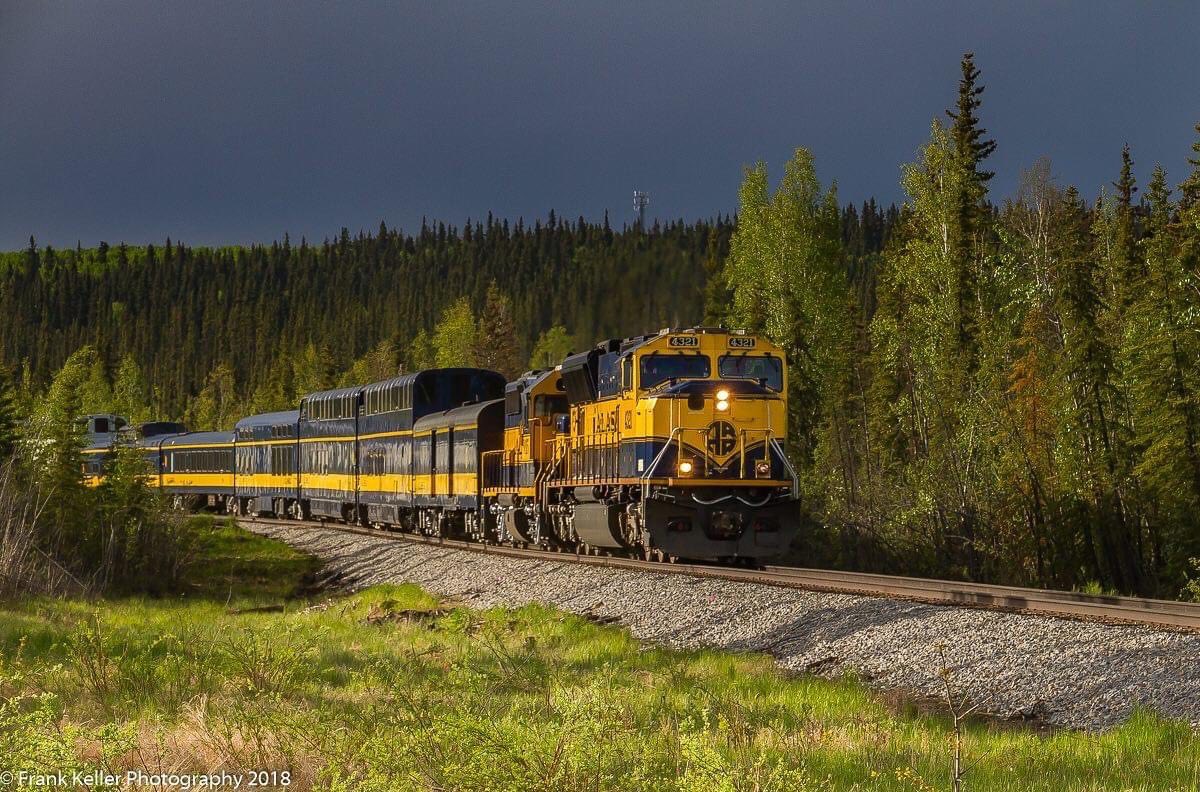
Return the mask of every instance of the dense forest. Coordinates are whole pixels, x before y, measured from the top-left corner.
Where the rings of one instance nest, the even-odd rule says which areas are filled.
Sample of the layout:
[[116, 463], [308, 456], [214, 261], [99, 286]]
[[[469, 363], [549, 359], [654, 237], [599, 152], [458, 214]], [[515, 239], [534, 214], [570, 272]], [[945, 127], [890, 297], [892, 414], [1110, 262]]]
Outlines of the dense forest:
[[[563, 352], [608, 338], [697, 323], [703, 315], [707, 274], [721, 269], [735, 225], [731, 219], [614, 230], [607, 223], [563, 222], [553, 214], [530, 225], [494, 220], [455, 227], [426, 224], [413, 236], [382, 226], [373, 234], [341, 235], [317, 245], [289, 241], [246, 248], [191, 248], [167, 239], [162, 245], [56, 249], [31, 243], [25, 251], [0, 254], [0, 364], [21, 372], [31, 391], [42, 389], [71, 353], [87, 343], [98, 351], [93, 403], [105, 404], [104, 381], [131, 395], [113, 402], [114, 410], [212, 422], [233, 413], [200, 410], [196, 398], [216, 394], [239, 409], [266, 410], [293, 404], [298, 394], [352, 380], [354, 373], [383, 376], [437, 362], [486, 362], [512, 376], [528, 366], [558, 363]], [[865, 262], [878, 249], [897, 213], [869, 204], [845, 211], [847, 248]], [[475, 349], [485, 358], [499, 347], [503, 361], [476, 360]], [[484, 338], [467, 339], [477, 315]], [[442, 325], [443, 344], [434, 343]]]
[[411, 365], [409, 348], [421, 330], [429, 331], [460, 296], [466, 296], [474, 314], [481, 311], [491, 281], [503, 286], [524, 364], [540, 332], [558, 324], [587, 343], [601, 336], [690, 321], [700, 313], [705, 258], [723, 255], [734, 226], [729, 221], [616, 232], [605, 225], [562, 221], [551, 213], [547, 220], [529, 225], [493, 220], [456, 227], [427, 223], [413, 236], [381, 226], [375, 234], [340, 235], [319, 244], [283, 242], [246, 248], [193, 248], [171, 241], [139, 248], [123, 245], [61, 251], [36, 247], [5, 257], [0, 282], [2, 357], [9, 366], [29, 365], [29, 377], [42, 386], [77, 347], [92, 343], [111, 374], [130, 355], [154, 389], [153, 407], [164, 415], [181, 417], [212, 374], [230, 375], [240, 397], [249, 398], [264, 385], [299, 374], [299, 390], [322, 386], [383, 341], [395, 345], [395, 365]]
[[981, 123], [983, 85], [972, 57], [965, 56], [956, 100], [902, 176], [907, 198], [902, 207], [846, 206], [816, 178], [813, 154], [799, 148], [774, 190], [764, 165], [748, 168], [736, 218], [627, 228], [550, 217], [530, 225], [492, 219], [455, 226], [426, 223], [414, 235], [387, 228], [312, 242], [207, 250], [177, 243], [54, 250], [36, 245], [0, 257], [0, 361], [12, 371], [12, 413], [28, 410], [69, 356], [82, 371], [83, 406], [149, 417], [183, 417], [198, 426], [226, 425], [237, 415], [294, 404], [297, 393], [429, 365], [476, 363], [511, 373], [601, 339], [667, 326], [718, 322], [762, 332], [790, 350], [791, 453], [801, 471], [810, 529], [798, 550], [809, 563], [996, 581], [1176, 596], [1200, 550], [1200, 139], [1188, 173], [1174, 187], [1161, 167], [1139, 191], [1130, 150], [1114, 152], [1112, 189], [1089, 198], [1054, 180], [1049, 162], [1032, 163], [1010, 198], [992, 196], [987, 161], [996, 146]]

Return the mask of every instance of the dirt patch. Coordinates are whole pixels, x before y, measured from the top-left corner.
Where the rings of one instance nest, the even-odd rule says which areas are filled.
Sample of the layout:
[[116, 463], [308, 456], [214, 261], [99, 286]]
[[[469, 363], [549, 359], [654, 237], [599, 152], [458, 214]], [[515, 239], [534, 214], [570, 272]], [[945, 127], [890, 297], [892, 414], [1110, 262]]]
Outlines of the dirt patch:
[[424, 624], [433, 629], [435, 620], [450, 613], [454, 608], [444, 605], [440, 605], [432, 609], [397, 608], [397, 602], [390, 600], [373, 604], [362, 621], [366, 624], [375, 625], [391, 623], [417, 623]]
[[[984, 713], [976, 713], [967, 718], [967, 722], [987, 725], [990, 729], [1000, 731], [1031, 731], [1043, 735], [1047, 735], [1064, 730], [1047, 722], [1040, 702], [1030, 710], [1003, 715]], [[949, 717], [947, 703], [944, 699], [925, 695], [913, 690], [893, 689], [878, 694], [880, 699], [889, 710], [904, 717], [921, 716], [934, 716]], [[966, 701], [962, 706], [969, 706], [970, 702]]]

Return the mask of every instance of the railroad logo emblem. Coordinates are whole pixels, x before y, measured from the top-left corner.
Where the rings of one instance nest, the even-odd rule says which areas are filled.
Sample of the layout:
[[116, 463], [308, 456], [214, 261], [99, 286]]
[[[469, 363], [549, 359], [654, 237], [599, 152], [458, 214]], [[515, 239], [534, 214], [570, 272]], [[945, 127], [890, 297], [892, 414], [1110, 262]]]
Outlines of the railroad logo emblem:
[[736, 444], [736, 429], [727, 421], [715, 421], [709, 427], [707, 443], [707, 448], [710, 453], [717, 456], [724, 456], [732, 452]]

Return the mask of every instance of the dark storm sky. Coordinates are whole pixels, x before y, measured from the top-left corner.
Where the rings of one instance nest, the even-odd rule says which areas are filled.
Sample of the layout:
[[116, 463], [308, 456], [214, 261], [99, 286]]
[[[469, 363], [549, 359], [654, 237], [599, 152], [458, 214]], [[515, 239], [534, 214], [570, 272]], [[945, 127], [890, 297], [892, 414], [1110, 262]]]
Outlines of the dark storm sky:
[[899, 168], [927, 137], [929, 121], [953, 102], [961, 52], [974, 49], [987, 86], [982, 118], [997, 142], [995, 192], [1008, 195], [1021, 168], [1047, 154], [1058, 177], [1092, 195], [1115, 176], [1122, 142], [1130, 142], [1142, 181], [1158, 161], [1180, 182], [1200, 107], [1200, 3], [679, 3], [631, 3], [33, 2], [0, 0], [0, 249], [22, 247], [30, 235], [55, 245], [158, 241], [167, 236], [197, 244], [266, 242], [288, 233], [316, 238], [387, 223], [411, 229], [423, 215], [459, 224], [469, 216], [541, 217], [552, 207], [562, 215], [629, 221], [633, 188], [650, 191], [654, 216], [691, 219], [734, 210], [742, 166], [762, 158], [777, 172], [796, 145], [813, 149], [822, 179], [837, 179], [843, 200], [900, 199]]

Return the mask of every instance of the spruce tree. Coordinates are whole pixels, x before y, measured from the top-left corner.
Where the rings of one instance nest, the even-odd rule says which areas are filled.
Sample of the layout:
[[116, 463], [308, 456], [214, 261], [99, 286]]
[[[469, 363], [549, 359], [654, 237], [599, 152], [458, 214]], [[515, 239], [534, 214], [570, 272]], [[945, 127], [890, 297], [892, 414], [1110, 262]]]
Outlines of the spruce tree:
[[721, 239], [715, 228], [710, 231], [707, 241], [704, 268], [705, 283], [704, 292], [704, 317], [703, 321], [706, 326], [718, 326], [727, 324], [733, 293], [729, 287], [725, 272], [725, 252], [721, 248]]
[[974, 54], [969, 52], [963, 55], [960, 66], [961, 72], [956, 109], [946, 113], [954, 122], [952, 130], [957, 158], [971, 174], [971, 182], [964, 194], [970, 200], [960, 205], [961, 210], [972, 216], [978, 214], [979, 204], [986, 198], [987, 184], [995, 173], [982, 168], [982, 162], [995, 151], [996, 143], [986, 138], [987, 130], [981, 127], [978, 112], [985, 87], [977, 83], [981, 73], [974, 63]]
[[1129, 145], [1125, 144], [1122, 150], [1120, 176], [1113, 185], [1115, 189], [1115, 220], [1113, 228], [1114, 238], [1113, 250], [1114, 260], [1113, 274], [1117, 281], [1115, 285], [1121, 308], [1125, 308], [1135, 299], [1139, 286], [1139, 281], [1144, 271], [1137, 247], [1138, 240], [1135, 224], [1133, 197], [1138, 189], [1132, 172], [1133, 164]]
[[1175, 207], [1171, 204], [1164, 169], [1157, 167], [1149, 184], [1147, 234], [1141, 245], [1145, 248], [1145, 275], [1139, 280], [1125, 330], [1127, 364], [1134, 386], [1135, 425], [1142, 453], [1138, 468], [1142, 479], [1154, 485], [1160, 504], [1177, 504], [1180, 510], [1193, 514], [1200, 505], [1200, 397], [1195, 339], [1200, 336], [1200, 319], [1195, 318], [1194, 295], [1195, 275], [1182, 265], [1172, 222]]
[[6, 367], [0, 365], [0, 464], [12, 457], [16, 449], [20, 422], [20, 416], [17, 396], [10, 373]]
[[510, 379], [520, 374], [522, 357], [510, 300], [499, 289], [496, 281], [492, 280], [488, 287], [484, 307], [479, 319], [475, 342], [475, 362], [479, 367], [500, 372]]
[[1179, 186], [1181, 196], [1179, 201], [1180, 229], [1185, 256], [1191, 261], [1193, 272], [1200, 266], [1200, 123], [1195, 126], [1198, 137], [1191, 147], [1195, 156], [1187, 159], [1192, 169], [1187, 178]]
[[957, 268], [957, 285], [958, 341], [966, 373], [973, 373], [978, 363], [980, 324], [981, 270], [983, 262], [987, 216], [987, 184], [995, 174], [983, 168], [983, 162], [995, 151], [996, 143], [986, 137], [987, 131], [980, 124], [978, 113], [984, 88], [978, 81], [981, 74], [974, 62], [972, 52], [963, 54], [956, 109], [946, 113], [953, 121], [951, 132], [959, 175], [956, 181], [956, 222], [951, 231], [949, 241]]

